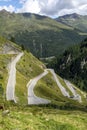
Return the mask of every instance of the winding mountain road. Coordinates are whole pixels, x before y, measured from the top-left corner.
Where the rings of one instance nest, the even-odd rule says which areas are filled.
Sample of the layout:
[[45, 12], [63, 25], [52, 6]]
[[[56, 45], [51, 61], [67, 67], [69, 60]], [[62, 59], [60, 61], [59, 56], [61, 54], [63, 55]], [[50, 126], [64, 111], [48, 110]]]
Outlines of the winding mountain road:
[[43, 73], [33, 79], [31, 79], [27, 85], [28, 89], [28, 104], [35, 104], [33, 105], [38, 104], [36, 105], [41, 104], [47, 104], [51, 102], [49, 100], [38, 97], [34, 94], [34, 88], [38, 81], [39, 80], [48, 74], [48, 72], [49, 70], [52, 74], [55, 80], [63, 95], [67, 97], [70, 97], [68, 93], [63, 86], [62, 86], [57, 77], [56, 74], [53, 69], [45, 69]]
[[79, 100], [77, 101], [82, 102], [81, 97], [76, 91], [74, 85], [69, 82], [70, 81], [64, 80], [68, 88], [69, 88], [72, 93], [74, 97], [72, 98], [75, 100]]
[[15, 59], [10, 63], [10, 65], [9, 70], [10, 68], [9, 72], [9, 76], [6, 90], [6, 99], [8, 100], [12, 100], [16, 103], [15, 95], [15, 91], [16, 77], [16, 64], [20, 59], [23, 55], [23, 51], [22, 53], [19, 53]]
[[34, 88], [38, 81], [49, 73], [48, 72], [47, 70], [44, 70], [44, 72], [38, 76], [33, 79], [31, 79], [27, 85], [28, 89], [28, 104], [36, 104], [34, 105], [38, 104], [36, 105], [41, 104], [47, 104], [51, 102], [49, 100], [38, 97], [34, 94]]
[[[70, 95], [69, 94], [64, 87], [60, 82], [56, 74], [53, 69], [45, 69], [43, 73], [34, 78], [29, 81], [27, 85], [28, 89], [28, 104], [31, 105], [46, 104], [50, 103], [52, 101], [43, 98], [37, 97], [34, 93], [34, 88], [38, 81], [42, 78], [47, 75], [49, 71], [50, 71], [53, 76], [55, 81], [57, 84], [57, 85], [61, 91], [62, 94], [66, 97], [70, 98]], [[21, 52], [23, 53], [19, 53], [10, 64], [9, 71], [9, 75], [6, 91], [6, 99], [9, 101], [13, 100], [16, 104], [15, 92], [16, 78], [16, 65], [17, 63], [23, 55], [25, 53]], [[79, 94], [77, 94], [73, 86], [69, 81], [65, 80], [64, 80], [67, 86], [73, 94], [74, 97], [72, 98], [79, 101], [80, 102], [82, 102], [81, 97]]]

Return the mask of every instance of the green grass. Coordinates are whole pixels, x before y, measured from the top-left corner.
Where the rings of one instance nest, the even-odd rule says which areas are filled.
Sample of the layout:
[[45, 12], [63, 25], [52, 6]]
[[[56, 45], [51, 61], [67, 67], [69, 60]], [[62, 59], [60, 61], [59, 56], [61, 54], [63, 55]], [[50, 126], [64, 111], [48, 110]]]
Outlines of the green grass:
[[30, 53], [24, 52], [24, 56], [20, 59], [20, 61], [17, 65], [17, 70], [22, 74], [29, 79], [30, 79], [42, 73], [43, 71], [43, 69], [44, 65], [36, 58]]
[[6, 88], [7, 84], [7, 80], [8, 78], [7, 79], [8, 75], [7, 67], [8, 65], [11, 60], [12, 56], [10, 55], [1, 55], [0, 53], [0, 85], [1, 87], [0, 88], [2, 92], [0, 94], [0, 101], [2, 102], [3, 97], [5, 100]]
[[22, 74], [17, 71], [16, 84], [15, 90], [15, 94], [17, 99], [17, 101], [19, 105], [23, 105], [27, 104], [27, 85], [26, 87], [28, 80], [28, 78], [24, 77]]
[[4, 116], [2, 116], [2, 111], [0, 111], [0, 130], [17, 130], [15, 129], [22, 130], [53, 130], [82, 130], [82, 129], [86, 130], [87, 128], [87, 113], [79, 111], [63, 111], [55, 109], [51, 109], [44, 107], [38, 107], [32, 106], [34, 107], [29, 107], [23, 108], [23, 109], [19, 107], [19, 108], [14, 106], [9, 108], [10, 112], [8, 115]]
[[61, 101], [59, 102], [64, 101], [65, 101], [63, 98], [63, 97], [58, 87], [57, 86], [56, 82], [54, 81], [52, 75], [49, 73], [48, 75], [44, 77], [40, 80], [38, 82], [34, 89], [36, 95], [40, 96], [41, 97], [47, 98], [51, 100]]

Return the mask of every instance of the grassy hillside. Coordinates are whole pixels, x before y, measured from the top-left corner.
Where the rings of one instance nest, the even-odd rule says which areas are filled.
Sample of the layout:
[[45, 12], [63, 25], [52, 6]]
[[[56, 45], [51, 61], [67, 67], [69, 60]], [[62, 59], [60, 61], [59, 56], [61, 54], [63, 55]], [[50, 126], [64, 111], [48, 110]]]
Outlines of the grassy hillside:
[[16, 94], [18, 102], [18, 103], [24, 105], [22, 104], [27, 104], [27, 92], [28, 94], [27, 90], [28, 92], [27, 84], [29, 81], [31, 79], [42, 73], [44, 71], [43, 67], [44, 69], [44, 65], [38, 60], [30, 53], [27, 53], [25, 50], [24, 55], [21, 59], [19, 63], [18, 61], [17, 68], [17, 76], [16, 81], [17, 79], [16, 88]]
[[3, 116], [2, 117], [2, 113], [0, 110], [0, 130], [10, 130], [14, 129], [31, 130], [45, 130], [43, 129], [50, 130], [82, 130], [82, 129], [86, 130], [87, 128], [87, 113], [78, 111], [66, 111], [54, 109], [50, 108], [51, 109], [43, 107], [43, 110], [42, 107], [27, 107], [22, 109], [17, 107], [13, 107], [15, 106], [9, 108], [10, 112], [9, 115]]
[[[9, 53], [12, 48], [13, 50], [13, 45], [15, 50], [16, 47], [18, 51], [19, 50], [21, 49], [17, 46], [17, 45], [13, 43], [13, 44], [9, 41], [2, 37], [0, 37], [0, 102], [3, 102], [5, 99], [6, 92], [6, 88], [8, 76], [8, 66], [11, 61], [12, 57], [16, 56], [14, 55], [16, 54], [11, 54], [11, 55], [7, 53], [9, 49]], [[11, 48], [7, 49], [4, 47], [8, 45], [10, 45], [10, 47]]]
[[[26, 86], [30, 79], [31, 79], [37, 76], [43, 72], [45, 67], [44, 64], [43, 64], [33, 56], [32, 55], [31, 53], [27, 53], [25, 50], [24, 55], [21, 59], [19, 63], [18, 61], [17, 68], [17, 77], [16, 90], [15, 90], [17, 98], [18, 104], [22, 105], [24, 105], [22, 106], [27, 105], [27, 95], [28, 91], [27, 93], [28, 88]], [[60, 110], [60, 108], [67, 109], [68, 107], [74, 109], [78, 109], [82, 110], [85, 109], [86, 104], [86, 100], [83, 95], [82, 93], [83, 103], [81, 104], [77, 101], [75, 101], [71, 99], [65, 98], [60, 91], [60, 90], [57, 85], [53, 78], [52, 74], [49, 72], [47, 76], [46, 76], [40, 80], [38, 82], [34, 90], [35, 94], [40, 97], [51, 100], [51, 104], [49, 104], [50, 107], [50, 105], [55, 108], [59, 108]], [[60, 81], [66, 89], [68, 91], [69, 91], [65, 84], [64, 83], [64, 82], [61, 77], [60, 80]], [[72, 96], [71, 92], [70, 95]]]
[[68, 25], [75, 28], [75, 29], [80, 30], [83, 32], [86, 32], [87, 34], [87, 16], [83, 16], [75, 13], [73, 14], [71, 14], [59, 17], [60, 18], [56, 18], [57, 21], [62, 23], [66, 25]]
[[[76, 109], [83, 110], [85, 107], [87, 103], [86, 102], [85, 96], [84, 98], [85, 93], [80, 93], [83, 91], [80, 91], [80, 90], [76, 88], [77, 93], [81, 95], [82, 99], [82, 103], [81, 104], [77, 101], [76, 101], [71, 98], [64, 97], [61, 92], [59, 88], [54, 80], [52, 75], [50, 74], [52, 73], [48, 73], [48, 75], [43, 78], [39, 81], [38, 82], [35, 88], [34, 89], [35, 94], [40, 97], [49, 99], [50, 101], [51, 99], [51, 102], [49, 106], [52, 106], [53, 108], [62, 109], [74, 109], [74, 110]], [[69, 93], [70, 95], [71, 97], [72, 95], [71, 91], [67, 88], [67, 87], [65, 83], [62, 78], [61, 79], [60, 83], [63, 84], [63, 85]]]
[[73, 47], [66, 50], [63, 54], [64, 55], [62, 55], [56, 59], [54, 60], [56, 61], [52, 61], [51, 64], [48, 65], [51, 65], [54, 69], [55, 67], [56, 72], [60, 74], [63, 77], [70, 80], [74, 83], [77, 84], [77, 85], [79, 88], [85, 90], [83, 91], [87, 91], [87, 39], [86, 39], [79, 45], [73, 46]]
[[[19, 103], [27, 104], [27, 88], [26, 86], [30, 79], [37, 76], [37, 75], [41, 74], [44, 70], [43, 68], [45, 67], [41, 62], [30, 53], [29, 53], [25, 51], [24, 50], [24, 54], [20, 61], [20, 63], [19, 61], [16, 67], [17, 67], [16, 87], [16, 96], [18, 96], [17, 99]], [[13, 43], [9, 41], [4, 38], [0, 37], [0, 88], [1, 92], [0, 93], [0, 97], [2, 97], [0, 100], [1, 100], [1, 102], [3, 102], [2, 99], [3, 97], [3, 100], [5, 100], [6, 92], [6, 88], [8, 77], [8, 66], [9, 64], [12, 60], [17, 55], [18, 51], [20, 52], [23, 50], [20, 47]]]
[[79, 42], [85, 37], [83, 33], [83, 36], [82, 34], [80, 35], [78, 30], [73, 29], [73, 28], [63, 24], [52, 19], [44, 16], [41, 16], [33, 14], [28, 13], [18, 14], [6, 12], [5, 10], [4, 10], [0, 12], [0, 27], [1, 25], [0, 31], [0, 35], [6, 36], [7, 38], [13, 40], [11, 41], [15, 41], [18, 44], [22, 45], [23, 44], [26, 49], [31, 51], [35, 56], [40, 57], [45, 57], [57, 55], [61, 53], [68, 47], [74, 44]]
[[[27, 105], [27, 95], [28, 91], [27, 84], [29, 81], [31, 79], [37, 76], [43, 72], [45, 68], [45, 65], [32, 55], [32, 54], [25, 51], [24, 50], [24, 54], [20, 60], [17, 64], [16, 69], [17, 69], [16, 80], [15, 93], [17, 102], [21, 105]], [[80, 109], [84, 109], [86, 104], [85, 103], [85, 99], [83, 103], [84, 104], [80, 104], [76, 101], [74, 101], [71, 99], [65, 98], [60, 91], [60, 90], [57, 85], [53, 78], [52, 74], [49, 72], [47, 76], [46, 76], [40, 80], [39, 79], [37, 86], [36, 84], [35, 91], [36, 95], [49, 99], [53, 102], [52, 103], [51, 106], [52, 104], [55, 108], [56, 104], [58, 108], [62, 107], [66, 108], [68, 104], [71, 104], [71, 107], [74, 108], [74, 107]], [[6, 87], [8, 76], [8, 68], [7, 68], [9, 64], [12, 60], [12, 58], [16, 56], [18, 52], [16, 53], [15, 54], [16, 50], [20, 52], [22, 51], [20, 47], [17, 46], [9, 41], [5, 41], [7, 40], [3, 38], [0, 38], [0, 43], [2, 47], [1, 48], [1, 52], [2, 52], [0, 56], [0, 81], [1, 93], [1, 97], [5, 100]], [[66, 86], [63, 80], [63, 79], [58, 76], [59, 79], [62, 85], [70, 92], [68, 88]], [[12, 51], [10, 50], [14, 49], [14, 55], [13, 53], [11, 54]], [[9, 48], [6, 50], [5, 46]], [[70, 95], [72, 96], [71, 92]], [[2, 101], [1, 101], [2, 103], [4, 102]], [[8, 42], [8, 46], [7, 45]], [[8, 50], [8, 52], [6, 51]]]

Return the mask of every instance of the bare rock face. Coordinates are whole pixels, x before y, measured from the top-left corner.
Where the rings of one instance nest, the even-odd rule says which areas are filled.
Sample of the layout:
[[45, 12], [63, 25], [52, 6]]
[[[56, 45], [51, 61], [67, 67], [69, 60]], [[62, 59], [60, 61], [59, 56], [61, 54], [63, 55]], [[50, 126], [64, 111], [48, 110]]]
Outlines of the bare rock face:
[[19, 52], [19, 50], [17, 48], [12, 45], [8, 43], [6, 43], [3, 48], [2, 51], [3, 54], [18, 54]]
[[85, 60], [84, 58], [82, 62], [81, 60], [81, 69], [83, 69], [84, 65], [87, 64], [86, 58]]

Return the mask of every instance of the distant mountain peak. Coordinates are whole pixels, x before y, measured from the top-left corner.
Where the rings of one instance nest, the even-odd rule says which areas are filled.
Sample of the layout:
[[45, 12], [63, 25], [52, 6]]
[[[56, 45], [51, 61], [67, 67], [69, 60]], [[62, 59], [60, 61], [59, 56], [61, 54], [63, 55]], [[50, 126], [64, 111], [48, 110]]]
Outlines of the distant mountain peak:
[[4, 9], [3, 8], [0, 12], [9, 12], [7, 11]]
[[0, 12], [0, 14], [9, 15], [11, 13], [7, 11], [8, 10], [2, 9]]
[[71, 13], [73, 14], [69, 14], [62, 16], [60, 16], [59, 19], [62, 18], [66, 19], [69, 18], [78, 19], [82, 16], [81, 15], [76, 13]]

